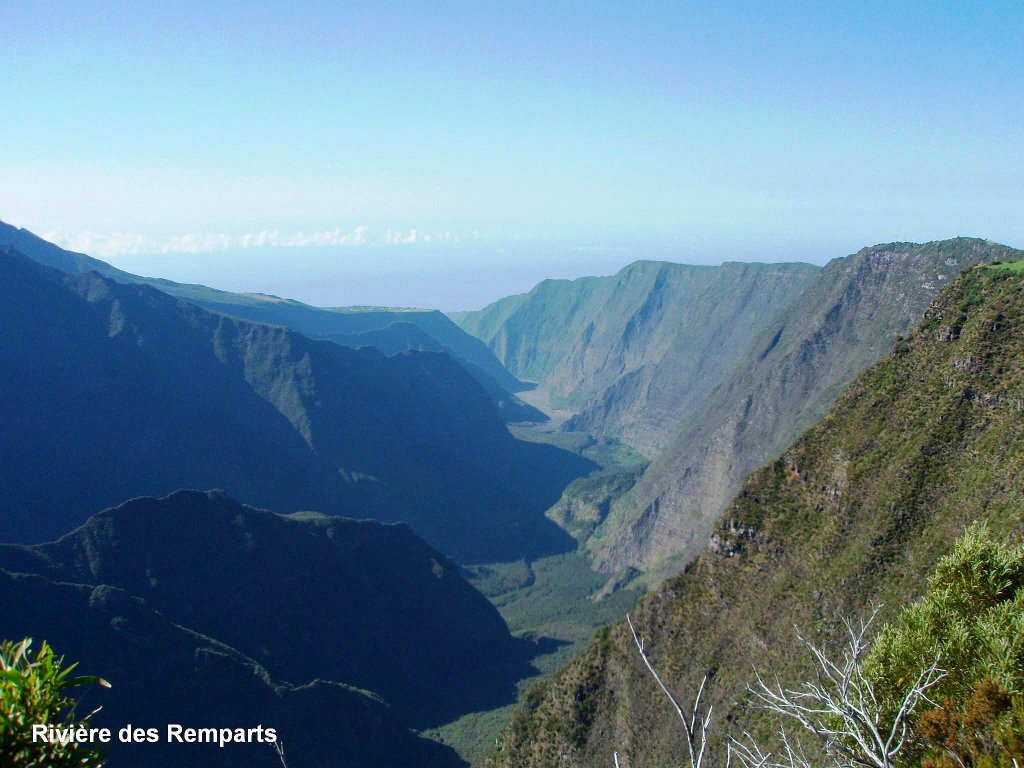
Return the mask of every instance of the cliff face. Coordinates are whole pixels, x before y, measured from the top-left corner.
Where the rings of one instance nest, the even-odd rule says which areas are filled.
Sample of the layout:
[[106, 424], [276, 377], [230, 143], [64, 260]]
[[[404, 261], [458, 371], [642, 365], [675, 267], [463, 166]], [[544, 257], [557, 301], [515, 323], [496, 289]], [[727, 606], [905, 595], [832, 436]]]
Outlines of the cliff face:
[[649, 456], [656, 454], [671, 435], [683, 415], [696, 409], [741, 357], [751, 339], [806, 286], [818, 268], [804, 264], [727, 264], [717, 267], [680, 265], [662, 262], [636, 262], [612, 277], [543, 282], [527, 295], [505, 299], [479, 312], [457, 316], [463, 327], [480, 336], [517, 376], [536, 379], [553, 404], [567, 406], [579, 412], [565, 427], [622, 440]]
[[[634, 618], [659, 670], [675, 690], [688, 699], [707, 670], [715, 671], [708, 690], [716, 711], [715, 748], [720, 748], [727, 734], [758, 725], [740, 702], [753, 668], [777, 670], [783, 682], [795, 682], [807, 674], [807, 661], [794, 651], [793, 626], [820, 630], [822, 642], [840, 639], [839, 616], [865, 614], [870, 604], [883, 603], [889, 617], [924, 590], [926, 576], [971, 520], [987, 520], [994, 532], [1018, 541], [1024, 528], [1024, 275], [1003, 267], [970, 268], [937, 297], [913, 332], [841, 393], [828, 415], [776, 460], [749, 476], [714, 527], [700, 557], [640, 603]], [[684, 752], [677, 720], [643, 667], [624, 622], [603, 630], [584, 654], [550, 680], [532, 691], [487, 764], [493, 766], [586, 766], [607, 764], [614, 750], [630, 768], [652, 768], [674, 763]]]
[[749, 472], [776, 455], [826, 412], [837, 395], [858, 373], [887, 352], [897, 337], [916, 323], [935, 294], [970, 264], [1021, 258], [1024, 253], [985, 241], [963, 238], [920, 245], [899, 243], [872, 247], [829, 263], [785, 310], [754, 337], [745, 354], [703, 404], [694, 409], [630, 493], [615, 503], [603, 526], [587, 545], [598, 567], [611, 573], [627, 566], [648, 570], [671, 566], [667, 558], [684, 561], [699, 552], [717, 518]]

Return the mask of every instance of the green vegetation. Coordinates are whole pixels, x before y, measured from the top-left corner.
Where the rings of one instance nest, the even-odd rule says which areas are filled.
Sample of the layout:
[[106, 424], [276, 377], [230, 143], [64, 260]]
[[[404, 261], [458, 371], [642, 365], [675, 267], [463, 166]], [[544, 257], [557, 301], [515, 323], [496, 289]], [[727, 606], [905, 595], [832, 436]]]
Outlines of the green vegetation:
[[[636, 592], [627, 589], [599, 602], [591, 599], [607, 582], [608, 577], [591, 571], [585, 559], [576, 552], [537, 559], [529, 564], [532, 579], [517, 588], [490, 598], [515, 634], [558, 639], [575, 647], [561, 646], [555, 654], [534, 660], [534, 665], [544, 665], [544, 672], [552, 671], [574, 655], [577, 644], [588, 640], [596, 629], [623, 616], [634, 604], [638, 596]], [[476, 580], [471, 577], [470, 582], [477, 586]]]
[[1003, 270], [1019, 274], [1024, 272], [1024, 260], [1007, 263], [1000, 263], [991, 265], [991, 269]]
[[649, 463], [647, 459], [630, 446], [615, 439], [606, 439], [598, 441], [581, 452], [583, 457], [596, 463], [608, 472], [614, 472], [621, 470], [628, 472], [641, 472]]
[[[509, 297], [477, 312], [459, 313], [453, 319], [487, 344], [515, 375], [540, 383], [535, 401], [570, 405], [579, 412], [565, 424], [569, 430], [631, 445], [654, 460], [641, 481], [611, 508], [585, 549], [600, 570], [615, 571], [630, 567], [651, 573], [652, 581], [671, 574], [676, 561], [694, 558], [746, 475], [786, 448], [801, 432], [816, 422], [858, 373], [888, 352], [896, 337], [909, 331], [937, 292], [969, 264], [1020, 260], [1022, 252], [981, 239], [959, 238], [922, 244], [892, 243], [871, 247], [818, 269], [804, 265], [759, 265], [761, 271], [734, 264], [713, 268], [638, 261], [613, 276], [569, 281], [544, 281], [527, 294]], [[747, 284], [766, 305], [741, 302]]]
[[[532, 687], [580, 654], [600, 627], [620, 619], [634, 606], [644, 584], [630, 573], [616, 578], [594, 572], [583, 554], [572, 552], [543, 558], [472, 566], [465, 569], [470, 582], [493, 602], [515, 636], [544, 644], [531, 662], [535, 671], [518, 682], [519, 701], [524, 701]], [[611, 502], [629, 489], [647, 464], [645, 459], [628, 446], [613, 440], [596, 440], [586, 433], [542, 431], [524, 427], [511, 427], [518, 439], [555, 446], [596, 462], [600, 469], [587, 477], [578, 478], [567, 486], [558, 502], [548, 510], [547, 517], [578, 540], [584, 540], [607, 513]], [[494, 710], [468, 714], [441, 728], [429, 731], [424, 734], [456, 747], [460, 754], [474, 763], [483, 759], [517, 708], [512, 704]]]
[[[530, 660], [535, 671], [518, 682], [519, 698], [522, 702], [537, 681], [565, 665], [582, 651], [599, 628], [622, 617], [632, 608], [641, 593], [633, 584], [600, 600], [593, 599], [607, 583], [608, 577], [593, 572], [579, 553], [569, 553], [539, 559], [529, 563], [523, 561], [472, 567], [469, 574], [470, 582], [491, 599], [515, 636], [543, 644], [538, 648], [539, 654]], [[475, 764], [493, 747], [496, 738], [512, 717], [517, 705], [510, 704], [498, 709], [466, 715], [443, 727], [424, 733], [454, 747], [461, 755]]]
[[588, 449], [596, 444], [595, 438], [587, 433], [583, 432], [571, 432], [540, 430], [525, 426], [511, 425], [508, 430], [518, 439], [524, 441], [549, 445], [581, 455]]
[[890, 721], [908, 680], [916, 676], [923, 662], [935, 657], [946, 674], [929, 694], [938, 707], [925, 707], [916, 721], [917, 742], [901, 758], [902, 764], [946, 768], [973, 766], [989, 768], [1014, 768], [1024, 762], [1024, 548], [997, 543], [985, 526], [972, 526], [949, 554], [941, 559], [929, 580], [927, 592], [881, 631], [864, 666], [875, 683]]
[[[1024, 478], [1024, 276], [1007, 270], [969, 269], [935, 299], [921, 321], [896, 350], [855, 379], [826, 416], [777, 459], [750, 475], [715, 527], [710, 542], [698, 558], [639, 602], [632, 616], [660, 673], [674, 691], [694, 691], [709, 669], [715, 673], [706, 698], [733, 731], [763, 735], [774, 723], [744, 705], [752, 668], [776, 671], [783, 686], [796, 686], [809, 675], [806, 659], [793, 652], [793, 626], [814, 629], [812, 640], [830, 650], [842, 645], [845, 631], [835, 617], [866, 615], [873, 604], [884, 604], [882, 619], [896, 622], [900, 609], [925, 594], [929, 577], [972, 520], [984, 521], [995, 540], [1020, 540]], [[651, 679], [639, 661], [630, 631], [621, 622], [601, 631], [581, 655], [530, 693], [485, 765], [521, 768], [607, 764], [613, 750], [632, 768], [655, 768], [674, 763], [685, 750], [675, 715], [651, 691]], [[1017, 717], [1011, 701], [972, 672], [954, 703], [957, 714], [949, 721], [932, 723], [934, 736], [962, 733], [988, 711], [995, 728]], [[1019, 597], [1011, 590], [990, 621], [1009, 630], [1013, 643], [992, 646], [1011, 663], [1018, 663], [1021, 631], [1009, 609], [1019, 610]]]
[[[927, 592], [869, 639], [877, 607], [866, 620], [841, 619], [848, 638], [839, 652], [825, 650], [797, 633], [810, 663], [802, 682], [783, 686], [772, 670], [762, 670], [747, 691], [748, 705], [775, 720], [776, 736], [771, 742], [731, 729], [729, 722], [716, 722], [715, 730], [726, 732], [731, 754], [742, 768], [805, 768], [814, 764], [830, 764], [836, 768], [853, 765], [893, 768], [1018, 768], [1024, 757], [1024, 545], [1010, 546], [994, 541], [985, 525], [974, 523], [929, 576]], [[699, 708], [699, 696], [692, 717], [703, 725], [695, 730], [681, 710], [679, 714], [687, 731], [694, 734], [689, 765], [699, 768], [711, 724], [709, 710]], [[637, 635], [640, 657], [650, 661]], [[662, 682], [655, 668], [648, 667], [656, 682]], [[722, 762], [720, 754], [712, 756], [712, 764]], [[802, 755], [818, 755], [810, 764]]]
[[631, 489], [641, 474], [644, 464], [638, 469], [607, 472], [588, 477], [575, 479], [563, 492], [561, 499], [546, 513], [549, 518], [579, 542], [584, 542], [605, 519], [613, 502]]
[[[978, 239], [960, 238], [921, 244], [893, 243], [866, 248], [851, 256], [831, 261], [778, 316], [748, 339], [748, 349], [716, 391], [695, 409], [631, 491], [616, 503], [587, 551], [604, 570], [629, 566], [666, 575], [672, 572], [666, 558], [683, 554], [687, 560], [697, 555], [711, 533], [718, 516], [739, 490], [745, 476], [781, 452], [824, 415], [837, 396], [865, 368], [889, 353], [894, 342], [916, 324], [937, 292], [971, 264], [1021, 259], [1021, 251]], [[961, 311], [977, 299], [966, 292], [960, 299]], [[657, 525], [650, 518], [651, 510], [657, 510]]]
[[463, 328], [482, 340], [516, 377], [540, 383], [539, 390], [550, 407], [579, 411], [567, 425], [574, 431], [589, 432], [600, 438], [615, 438], [653, 456], [685, 415], [699, 404], [745, 352], [752, 334], [763, 327], [802, 290], [819, 268], [806, 264], [772, 264], [728, 263], [715, 267], [640, 260], [607, 277], [543, 281], [528, 293], [503, 299], [481, 310], [452, 316]]
[[32, 640], [27, 638], [19, 642], [6, 641], [0, 644], [0, 763], [6, 768], [85, 768], [104, 765], [101, 754], [94, 744], [80, 744], [73, 741], [62, 744], [59, 740], [35, 741], [32, 737], [31, 728], [33, 724], [47, 724], [64, 729], [87, 724], [87, 717], [80, 720], [76, 717], [77, 701], [68, 694], [70, 688], [95, 685], [110, 687], [106, 681], [94, 676], [70, 676], [78, 664], [64, 665], [63, 657], [57, 657], [51, 647], [44, 641], [37, 652], [32, 652]]
[[509, 431], [518, 439], [528, 442], [549, 445], [574, 453], [596, 464], [604, 472], [630, 471], [641, 470], [647, 465], [648, 461], [632, 447], [613, 438], [596, 439], [587, 432], [539, 430], [531, 427], [512, 425]]

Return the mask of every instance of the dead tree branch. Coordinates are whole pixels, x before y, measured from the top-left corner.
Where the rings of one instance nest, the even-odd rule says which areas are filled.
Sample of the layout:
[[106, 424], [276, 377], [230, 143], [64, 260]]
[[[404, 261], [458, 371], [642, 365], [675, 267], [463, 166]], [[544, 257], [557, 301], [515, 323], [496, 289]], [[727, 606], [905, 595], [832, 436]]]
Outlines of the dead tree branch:
[[[911, 736], [910, 718], [919, 701], [930, 701], [926, 692], [945, 676], [936, 657], [914, 680], [893, 715], [887, 717], [861, 664], [868, 647], [867, 636], [878, 611], [877, 607], [868, 618], [857, 623], [844, 618], [847, 640], [839, 659], [832, 659], [824, 648], [813, 644], [797, 630], [797, 637], [810, 653], [814, 666], [814, 678], [797, 688], [785, 688], [776, 675], [770, 684], [757, 672], [755, 684], [747, 688], [758, 706], [799, 724], [803, 730], [816, 736], [837, 766], [862, 766], [866, 768], [892, 768], [894, 759]], [[803, 755], [791, 745], [785, 731], [781, 730], [782, 751], [781, 760], [773, 760], [747, 736], [745, 743], [733, 740], [731, 747], [745, 768], [809, 768]]]
[[[645, 665], [674, 708], [684, 727], [691, 768], [702, 768], [707, 742], [713, 707], [709, 706], [705, 714], [701, 712], [701, 700], [710, 674], [705, 675], [696, 694], [692, 708], [687, 714], [663, 681], [648, 657], [643, 641], [638, 635], [629, 614], [626, 618], [641, 657]], [[616, 754], [616, 767], [619, 761]]]

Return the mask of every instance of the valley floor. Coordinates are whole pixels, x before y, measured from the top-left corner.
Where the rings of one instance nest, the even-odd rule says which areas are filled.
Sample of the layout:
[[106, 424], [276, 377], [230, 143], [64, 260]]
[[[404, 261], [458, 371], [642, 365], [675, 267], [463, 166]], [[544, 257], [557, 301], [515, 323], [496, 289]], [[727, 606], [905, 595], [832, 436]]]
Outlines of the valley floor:
[[[536, 655], [530, 659], [536, 674], [518, 681], [519, 699], [537, 681], [563, 667], [583, 650], [600, 627], [619, 620], [632, 608], [643, 592], [639, 581], [596, 599], [609, 584], [609, 576], [593, 571], [584, 555], [576, 551], [531, 560], [475, 565], [464, 569], [466, 578], [495, 605], [515, 636], [536, 644]], [[645, 459], [627, 445], [613, 442], [599, 442], [587, 433], [558, 431], [560, 427], [573, 413], [551, 408], [545, 397], [537, 396], [535, 391], [518, 394], [522, 399], [551, 417], [551, 421], [541, 424], [513, 425], [510, 429], [518, 439], [549, 444], [576, 453], [597, 463], [603, 472], [613, 472], [644, 465]], [[475, 765], [489, 752], [500, 732], [509, 722], [518, 704], [512, 703], [497, 709], [467, 714], [444, 726], [427, 731], [423, 734], [453, 747], [466, 759]]]
[[[518, 682], [520, 697], [534, 682], [564, 666], [584, 649], [597, 628], [621, 619], [633, 606], [641, 594], [635, 587], [621, 590], [600, 601], [591, 599], [607, 582], [608, 576], [592, 572], [582, 554], [574, 552], [539, 559], [532, 562], [524, 561], [478, 566], [468, 570], [467, 577], [499, 610], [514, 635], [538, 644], [538, 654], [530, 661], [537, 673]], [[447, 725], [428, 731], [424, 735], [452, 746], [468, 761], [475, 763], [484, 757], [516, 709], [515, 703], [491, 711], [470, 713]]]

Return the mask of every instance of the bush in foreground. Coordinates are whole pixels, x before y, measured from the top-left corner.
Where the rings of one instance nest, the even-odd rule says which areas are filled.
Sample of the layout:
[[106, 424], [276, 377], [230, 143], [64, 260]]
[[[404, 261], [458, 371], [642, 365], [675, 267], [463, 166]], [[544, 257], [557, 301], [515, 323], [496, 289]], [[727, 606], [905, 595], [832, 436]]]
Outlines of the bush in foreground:
[[0, 642], [0, 764], [6, 768], [97, 768], [104, 764], [101, 754], [89, 745], [51, 743], [32, 740], [32, 725], [44, 723], [65, 728], [87, 721], [88, 717], [76, 721], [76, 700], [67, 693], [68, 689], [85, 685], [110, 686], [100, 678], [89, 676], [70, 677], [77, 664], [63, 667], [63, 657], [56, 657], [52, 648], [44, 641], [37, 652], [32, 652], [32, 639], [28, 638], [18, 642]]

